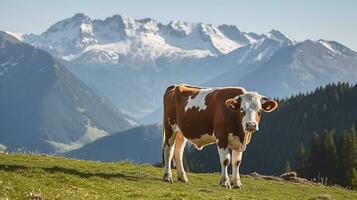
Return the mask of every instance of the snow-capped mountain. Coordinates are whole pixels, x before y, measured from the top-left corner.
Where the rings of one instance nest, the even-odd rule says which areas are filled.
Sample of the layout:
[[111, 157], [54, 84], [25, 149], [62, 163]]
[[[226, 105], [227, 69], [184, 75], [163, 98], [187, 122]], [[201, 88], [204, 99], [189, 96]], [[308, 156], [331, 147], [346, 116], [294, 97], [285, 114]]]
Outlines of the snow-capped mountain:
[[205, 23], [192, 23], [181, 21], [173, 21], [165, 25], [149, 18], [145, 19], [135, 19], [121, 15], [115, 15], [102, 20], [93, 20], [83, 14], [77, 14], [72, 17], [58, 22], [52, 26], [46, 31], [40, 35], [24, 35], [22, 40], [44, 49], [56, 56], [66, 60], [81, 63], [98, 63], [113, 64], [126, 62], [138, 64], [149, 62], [155, 62], [156, 59], [163, 57], [173, 61], [179, 60], [185, 58], [200, 58], [210, 56], [216, 56], [229, 53], [238, 48], [260, 41], [261, 39], [268, 38], [285, 43], [290, 42], [287, 36], [275, 30], [265, 35], [250, 36], [247, 34], [239, 31], [238, 27], [231, 25], [223, 25], [217, 26]]
[[58, 22], [39, 35], [21, 35], [24, 41], [44, 49], [65, 62], [68, 69], [99, 94], [107, 97], [123, 112], [143, 122], [157, 122], [159, 118], [163, 91], [169, 85], [183, 82], [196, 85], [217, 86], [236, 85], [245, 87], [249, 90], [259, 90], [261, 93], [275, 97], [284, 97], [302, 91], [307, 91], [326, 83], [338, 81], [348, 81], [355, 82], [357, 76], [355, 52], [336, 42], [323, 40], [298, 42], [287, 35], [275, 29], [263, 34], [259, 34], [251, 32], [242, 32], [234, 25], [215, 25], [207, 23], [193, 23], [182, 21], [173, 21], [167, 24], [163, 24], [151, 18], [141, 19], [136, 19], [121, 15], [114, 15], [103, 20], [99, 19], [91, 19], [83, 14], [76, 15]]
[[[266, 95], [277, 97], [285, 97], [298, 92], [307, 92], [312, 90], [318, 86], [341, 81], [347, 81], [352, 83], [356, 83], [357, 77], [357, 53], [338, 43], [333, 41], [320, 40], [316, 41], [307, 40], [293, 45], [284, 47], [279, 49], [266, 61], [260, 64], [255, 63], [250, 65], [237, 67], [227, 71], [209, 82], [210, 84], [221, 85], [240, 85], [254, 90], [261, 91]], [[247, 73], [235, 80], [233, 78], [236, 74], [236, 78], [244, 69]]]

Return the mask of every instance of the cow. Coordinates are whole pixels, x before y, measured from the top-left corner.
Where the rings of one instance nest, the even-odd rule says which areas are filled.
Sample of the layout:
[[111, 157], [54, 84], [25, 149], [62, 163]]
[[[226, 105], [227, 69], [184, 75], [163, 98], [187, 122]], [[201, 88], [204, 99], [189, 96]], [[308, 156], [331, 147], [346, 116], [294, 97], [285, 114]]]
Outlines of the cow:
[[[239, 167], [241, 163], [243, 153], [250, 142], [253, 133], [259, 129], [259, 123], [262, 111], [268, 113], [276, 109], [278, 105], [276, 101], [261, 95], [256, 92], [248, 92], [244, 88], [240, 87], [205, 88], [183, 84], [169, 86], [166, 90], [163, 99], [163, 144], [162, 142], [164, 173], [163, 180], [167, 182], [173, 183], [171, 168], [172, 157], [176, 167], [179, 182], [189, 183], [183, 165], [183, 152], [188, 139], [199, 151], [205, 146], [211, 144], [216, 143], [220, 160], [221, 170], [220, 186], [224, 187], [231, 188], [227, 169], [232, 160], [232, 184], [234, 188], [242, 188], [239, 172]], [[230, 155], [229, 148], [232, 150], [232, 156]]]

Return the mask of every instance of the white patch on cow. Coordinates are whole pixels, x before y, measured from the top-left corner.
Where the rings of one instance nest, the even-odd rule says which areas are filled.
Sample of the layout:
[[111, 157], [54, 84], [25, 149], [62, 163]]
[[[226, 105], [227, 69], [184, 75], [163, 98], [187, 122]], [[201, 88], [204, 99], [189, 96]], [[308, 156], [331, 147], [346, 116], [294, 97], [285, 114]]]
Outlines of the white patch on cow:
[[256, 130], [258, 130], [258, 123], [256, 120], [256, 116], [257, 112], [261, 110], [262, 107], [261, 102], [261, 95], [255, 92], [248, 92], [246, 93], [241, 95], [235, 98], [241, 98], [241, 109], [243, 109], [245, 113], [245, 114], [242, 119], [242, 125], [245, 129], [247, 122], [255, 122], [257, 127], [256, 126]]
[[198, 111], [205, 110], [207, 108], [206, 101], [206, 96], [213, 91], [215, 90], [211, 88], [207, 88], [205, 89], [200, 89], [200, 90], [197, 95], [193, 98], [190, 96], [187, 101], [187, 103], [185, 107], [185, 112], [189, 109], [196, 107], [198, 108]]
[[221, 163], [223, 164], [225, 160], [229, 160], [230, 162], [230, 154], [228, 148], [219, 148], [218, 146], [218, 151]]
[[202, 150], [204, 146], [214, 143], [218, 142], [217, 141], [217, 139], [214, 135], [206, 134], [202, 134], [200, 138], [190, 139], [190, 141], [198, 150]]
[[170, 145], [164, 145], [164, 162], [165, 160], [164, 167], [164, 180], [168, 182], [172, 182], [172, 181], [171, 162], [174, 154], [175, 144], [176, 135], [180, 130], [178, 126], [179, 125], [173, 124], [175, 125], [171, 125], [171, 127], [173, 132], [170, 138], [168, 138], [168, 144]]
[[174, 146], [169, 147], [171, 146], [166, 145], [164, 148], [164, 161], [165, 159], [164, 168], [164, 180], [170, 182], [172, 182], [172, 178], [171, 163], [174, 153]]
[[230, 156], [229, 149], [227, 148], [223, 149], [218, 147], [218, 151], [220, 159], [221, 167], [221, 176], [220, 185], [223, 186], [230, 187], [228, 172], [228, 166], [230, 162]]

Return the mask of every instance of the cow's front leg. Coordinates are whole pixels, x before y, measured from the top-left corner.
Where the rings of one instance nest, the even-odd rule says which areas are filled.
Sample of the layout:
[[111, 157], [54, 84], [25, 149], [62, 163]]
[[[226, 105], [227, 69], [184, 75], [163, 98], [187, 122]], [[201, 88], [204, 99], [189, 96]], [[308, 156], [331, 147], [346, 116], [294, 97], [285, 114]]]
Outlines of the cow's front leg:
[[231, 188], [231, 187], [228, 174], [228, 166], [230, 163], [230, 155], [228, 147], [222, 148], [218, 144], [218, 151], [220, 159], [221, 167], [221, 173], [220, 186], [224, 187]]
[[239, 168], [241, 163], [242, 157], [243, 152], [235, 150], [232, 150], [232, 183], [234, 188], [243, 188], [243, 186], [240, 179]]

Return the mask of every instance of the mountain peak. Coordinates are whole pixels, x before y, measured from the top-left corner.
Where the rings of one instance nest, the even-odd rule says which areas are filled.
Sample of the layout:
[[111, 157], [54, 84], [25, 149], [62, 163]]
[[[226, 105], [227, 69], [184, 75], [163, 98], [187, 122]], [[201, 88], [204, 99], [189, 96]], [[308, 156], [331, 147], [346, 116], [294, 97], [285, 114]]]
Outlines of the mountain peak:
[[285, 34], [280, 31], [276, 30], [277, 29], [272, 29], [272, 30], [265, 34], [264, 35], [271, 39], [283, 42], [285, 43], [286, 42], [291, 44], [295, 44], [296, 43], [295, 40], [294, 40]]
[[83, 22], [84, 21], [90, 21], [91, 19], [89, 17], [82, 13], [76, 13], [73, 17], [69, 18], [72, 20], [81, 21]]
[[221, 29], [224, 30], [222, 29], [233, 31], [237, 33], [241, 33], [237, 26], [233, 25], [224, 24], [220, 25], [218, 27], [221, 31]]
[[20, 41], [13, 35], [6, 32], [0, 31], [0, 46], [2, 46], [4, 42], [16, 43], [20, 43]]
[[186, 36], [191, 33], [193, 28], [193, 24], [183, 21], [171, 21], [167, 26], [171, 28], [172, 30], [176, 31], [176, 35], [179, 36]]
[[[106, 17], [104, 20], [104, 22], [120, 21], [125, 21], [128, 17], [125, 15], [116, 14], [110, 17]], [[99, 21], [103, 21], [101, 20], [96, 20]]]
[[347, 47], [335, 41], [330, 41], [322, 39], [320, 39], [316, 42], [321, 45], [329, 51], [335, 54], [341, 55], [348, 56], [356, 57], [357, 56], [356, 52], [353, 51]]
[[[87, 16], [82, 13], [78, 13], [73, 16], [58, 22], [50, 27], [47, 31], [38, 36], [26, 36], [24, 40], [34, 45], [39, 46], [59, 57], [65, 58], [77, 58], [86, 55], [109, 55], [111, 63], [116, 63], [119, 55], [122, 59], [129, 55], [130, 59], [139, 57], [145, 60], [150, 57], [150, 61], [164, 55], [169, 57], [174, 54], [180, 57], [204, 57], [210, 55], [217, 55], [226, 54], [234, 50], [247, 45], [255, 43], [265, 38], [269, 38], [277, 41], [282, 45], [295, 43], [289, 37], [274, 29], [265, 35], [253, 35], [242, 32], [234, 25], [228, 25], [224, 24], [219, 26], [209, 23], [194, 23], [183, 21], [172, 21], [166, 25], [164, 25], [151, 18], [146, 18], [140, 19], [130, 18], [124, 15], [114, 15], [103, 19], [96, 19], [92, 20]], [[137, 49], [137, 45], [144, 45], [145, 47]], [[132, 54], [138, 54], [133, 57]]]

